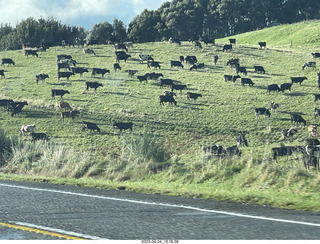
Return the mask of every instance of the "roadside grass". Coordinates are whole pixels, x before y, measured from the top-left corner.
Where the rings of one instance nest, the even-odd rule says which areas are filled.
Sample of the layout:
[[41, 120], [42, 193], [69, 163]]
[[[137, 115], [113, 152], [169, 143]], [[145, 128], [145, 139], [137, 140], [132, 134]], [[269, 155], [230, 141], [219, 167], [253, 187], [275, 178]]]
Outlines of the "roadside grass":
[[[316, 104], [312, 93], [318, 93], [316, 69], [307, 68], [302, 71], [302, 65], [311, 59], [311, 52], [317, 52], [313, 44], [300, 43], [291, 47], [280, 40], [265, 50], [256, 47], [260, 34], [245, 33], [237, 39], [238, 43], [231, 52], [221, 52], [226, 39], [217, 40], [217, 45], [204, 45], [202, 49], [195, 49], [191, 43], [183, 41], [181, 46], [164, 42], [135, 44], [128, 52], [133, 57], [126, 62], [120, 61], [121, 71], [113, 71], [114, 50], [112, 45], [92, 46], [97, 55], [83, 54], [82, 49], [70, 47], [54, 47], [39, 54], [39, 58], [23, 56], [23, 50], [0, 52], [0, 58], [10, 57], [16, 62], [16, 66], [3, 66], [6, 77], [0, 80], [0, 96], [18, 101], [27, 100], [29, 105], [24, 108], [22, 113], [14, 117], [0, 109], [1, 124], [7, 135], [19, 138], [12, 149], [12, 154], [1, 168], [3, 179], [16, 179], [13, 174], [20, 174], [21, 178], [85, 185], [148, 192], [261, 204], [294, 209], [320, 211], [316, 203], [320, 175], [313, 169], [304, 169], [300, 154], [279, 158], [277, 163], [272, 160], [271, 148], [283, 145], [303, 145], [308, 135], [306, 126], [291, 124], [290, 112], [299, 112], [309, 124], [319, 124], [313, 113]], [[139, 82], [136, 77], [130, 78], [126, 72], [129, 68], [138, 70], [137, 76], [152, 72], [160, 72], [167, 78], [188, 86], [188, 91], [201, 93], [202, 97], [195, 101], [187, 99], [185, 91], [175, 97], [179, 106], [160, 105], [158, 96], [169, 87], [160, 88], [160, 80], [149, 80], [147, 84]], [[69, 81], [57, 78], [56, 56], [63, 53], [71, 54], [79, 67], [92, 68], [109, 68], [111, 73], [104, 76], [91, 77], [91, 72], [70, 77]], [[202, 147], [217, 144], [228, 147], [236, 144], [236, 136], [239, 131], [246, 132], [249, 146], [241, 149], [244, 157], [222, 158], [203, 155]], [[225, 65], [230, 58], [239, 58], [241, 66], [247, 67], [249, 77], [255, 83], [253, 87], [241, 86], [240, 81], [225, 83], [223, 74], [235, 74], [235, 70]], [[60, 119], [59, 111], [54, 107], [59, 97], [51, 98], [51, 89], [66, 89], [71, 92], [62, 98], [81, 114], [74, 119]], [[21, 125], [35, 123], [37, 132], [46, 132], [51, 138], [48, 143], [31, 143], [29, 135], [18, 135]], [[267, 94], [267, 86], [272, 83], [281, 84], [290, 81], [290, 76], [308, 76], [302, 85], [294, 84], [291, 92]], [[184, 69], [170, 68], [170, 60], [179, 60], [180, 55], [195, 55], [200, 63], [205, 63], [205, 68], [189, 71], [190, 65], [185, 65]], [[272, 100], [281, 105], [278, 111], [272, 113], [270, 118], [255, 118], [254, 107], [269, 107]], [[160, 62], [161, 70], [148, 69], [146, 63], [139, 63], [138, 54], [152, 54], [155, 60]], [[97, 123], [102, 133], [82, 131], [82, 120]], [[281, 129], [296, 127], [299, 132], [290, 140], [281, 139]], [[130, 122], [134, 124], [133, 131], [120, 131], [112, 126], [114, 122]], [[85, 81], [97, 81], [103, 84], [96, 92], [85, 88]], [[35, 76], [39, 73], [49, 73], [49, 79], [36, 85]], [[267, 74], [253, 73], [253, 65], [263, 65]], [[268, 28], [268, 36], [279, 33], [277, 29]], [[214, 54], [220, 57], [217, 65], [212, 64]], [[310, 34], [303, 21], [300, 28]], [[320, 23], [310, 21], [311, 25]]]

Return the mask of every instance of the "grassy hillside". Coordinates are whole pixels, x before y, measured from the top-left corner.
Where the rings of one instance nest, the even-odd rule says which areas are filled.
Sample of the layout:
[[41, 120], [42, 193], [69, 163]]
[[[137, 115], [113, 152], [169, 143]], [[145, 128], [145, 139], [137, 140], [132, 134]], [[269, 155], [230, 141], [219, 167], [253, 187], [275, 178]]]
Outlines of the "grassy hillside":
[[[113, 45], [92, 46], [96, 55], [84, 54], [81, 48], [67, 47], [55, 47], [40, 53], [38, 58], [24, 55], [24, 50], [0, 52], [0, 58], [11, 58], [16, 62], [16, 66], [2, 66], [6, 77], [0, 80], [0, 98], [10, 98], [16, 101], [26, 100], [28, 104], [19, 115], [12, 117], [5, 111], [0, 111], [1, 124], [7, 134], [22, 140], [15, 149], [15, 156], [2, 165], [2, 172], [26, 174], [33, 177], [48, 178], [54, 182], [58, 177], [83, 178], [74, 184], [92, 185], [91, 179], [99, 179], [99, 187], [124, 187], [131, 190], [183, 195], [234, 201], [257, 203], [289, 208], [319, 210], [317, 203], [320, 176], [314, 169], [305, 170], [299, 153], [281, 158], [276, 162], [272, 161], [271, 148], [283, 145], [303, 145], [307, 135], [307, 126], [291, 124], [290, 112], [298, 112], [310, 124], [319, 124], [319, 118], [315, 119], [312, 111], [319, 104], [314, 102], [313, 93], [318, 93], [316, 68], [301, 69], [304, 63], [312, 60], [311, 52], [319, 52], [312, 44], [297, 48], [287, 46], [291, 38], [279, 37], [279, 33], [288, 33], [303, 46], [301, 30], [310, 30], [317, 22], [307, 22], [296, 25], [280, 26], [236, 36], [238, 44], [229, 52], [221, 52], [226, 39], [218, 40], [216, 45], [204, 45], [202, 49], [196, 49], [190, 42], [183, 42], [181, 46], [165, 42], [136, 44], [128, 50], [131, 57], [127, 62], [121, 61], [122, 70], [115, 72], [112, 67], [115, 61]], [[149, 80], [147, 84], [139, 82], [136, 77], [130, 78], [127, 73], [128, 68], [138, 70], [137, 76], [152, 72], [158, 72], [180, 84], [186, 84], [189, 89], [176, 96], [177, 106], [159, 104], [159, 97], [166, 88], [160, 88], [160, 80]], [[237, 132], [246, 132], [249, 146], [241, 149], [244, 156], [221, 159], [202, 154], [202, 147], [217, 144], [227, 147], [235, 145]], [[69, 54], [78, 62], [77, 66], [89, 68], [90, 72], [82, 76], [76, 75], [67, 80], [58, 80], [56, 58], [58, 54]], [[51, 89], [65, 89], [71, 92], [63, 97], [73, 108], [80, 110], [80, 116], [62, 121], [55, 105], [59, 98], [51, 98]], [[225, 83], [223, 74], [235, 74], [235, 70], [225, 64], [231, 58], [240, 58], [240, 65], [248, 69], [247, 77], [253, 79], [254, 87], [242, 86], [239, 81]], [[18, 135], [22, 124], [36, 124], [37, 132], [46, 132], [51, 138], [50, 143], [23, 144], [31, 139], [26, 135]], [[290, 82], [290, 76], [305, 76], [309, 79], [301, 84], [294, 84], [291, 92], [267, 94], [267, 86], [273, 83], [280, 84]], [[205, 63], [205, 69], [191, 70], [187, 63], [183, 69], [170, 68], [170, 60], [178, 60], [179, 56], [195, 55], [200, 63]], [[271, 114], [271, 118], [255, 118], [254, 107], [269, 107], [272, 100], [281, 105], [278, 111]], [[151, 54], [161, 65], [161, 70], [148, 69], [146, 63], [140, 63], [138, 54]], [[82, 120], [97, 123], [102, 133], [82, 131]], [[112, 124], [121, 121], [134, 123], [133, 132], [125, 131], [121, 133]], [[283, 128], [297, 127], [298, 132], [292, 140], [285, 140], [280, 136]], [[111, 69], [105, 77], [91, 77], [92, 67]], [[85, 88], [85, 81], [98, 81], [104, 85], [95, 92]], [[195, 101], [186, 99], [186, 91], [201, 93], [202, 97]], [[50, 78], [36, 85], [35, 74], [48, 73]], [[257, 48], [257, 41], [265, 41], [274, 45], [265, 50]], [[266, 74], [257, 74], [252, 71], [255, 64], [265, 67]], [[212, 64], [214, 55], [220, 56], [217, 65]], [[313, 36], [310, 40], [316, 40], [318, 33]], [[293, 29], [301, 34], [291, 33]]]
[[[280, 45], [283, 47], [292, 45], [296, 47], [298, 46], [311, 45], [317, 46], [320, 42], [320, 36], [319, 32], [320, 28], [320, 20], [316, 20], [312, 21], [308, 21], [291, 24], [283, 25], [276, 26], [255, 31], [245, 33], [233, 36], [232, 38], [236, 38], [238, 44], [245, 44], [256, 45], [260, 41], [266, 41], [268, 46], [269, 45], [275, 46]], [[224, 38], [218, 41], [227, 42], [229, 38]]]

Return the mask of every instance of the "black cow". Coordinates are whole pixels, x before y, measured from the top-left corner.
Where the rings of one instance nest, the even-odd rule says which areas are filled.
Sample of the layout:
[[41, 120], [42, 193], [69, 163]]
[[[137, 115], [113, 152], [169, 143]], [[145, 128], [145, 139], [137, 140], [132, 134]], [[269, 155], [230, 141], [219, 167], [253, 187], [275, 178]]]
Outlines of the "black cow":
[[125, 44], [123, 43], [115, 43], [114, 46], [115, 50], [122, 49], [128, 52], [128, 50]]
[[281, 146], [283, 147], [278, 147], [270, 149], [272, 150], [272, 156], [275, 161], [277, 161], [277, 157], [282, 156], [287, 156], [287, 160], [289, 155], [293, 155], [291, 154], [296, 151], [296, 147], [290, 146]]
[[248, 86], [253, 86], [254, 84], [250, 78], [241, 78], [241, 85], [244, 86], [246, 84], [250, 85]]
[[305, 80], [307, 80], [307, 77], [291, 77], [291, 80], [292, 84], [295, 83], [300, 83], [301, 86], [301, 83]]
[[147, 74], [141, 76], [137, 76], [137, 78], [140, 82], [140, 84], [143, 80], [144, 81], [147, 83], [149, 76], [148, 72]]
[[101, 86], [102, 87], [103, 87], [102, 83], [94, 82], [86, 82], [86, 90], [89, 90], [89, 88], [94, 88], [96, 93], [97, 89], [97, 88]]
[[70, 71], [71, 69], [68, 62], [65, 62], [61, 63], [57, 63], [58, 69], [59, 72], [60, 70], [61, 69], [66, 69]]
[[136, 73], [139, 71], [135, 70], [127, 70], [129, 77], [133, 78]]
[[2, 58], [2, 65], [6, 64], [10, 65], [12, 65], [10, 64], [15, 65], [15, 62], [10, 58]]
[[16, 114], [20, 113], [22, 109], [25, 105], [29, 105], [28, 104], [25, 100], [25, 102], [19, 102], [14, 104], [16, 104], [13, 108], [13, 110], [11, 114], [11, 118], [12, 117]]
[[193, 64], [198, 62], [197, 58], [195, 57], [197, 56], [188, 56], [185, 58], [185, 62], [188, 64], [192, 64], [193, 66]]
[[161, 95], [159, 97], [160, 101], [160, 105], [164, 105], [165, 102], [169, 102], [172, 106], [173, 103], [176, 107], [177, 106], [177, 102], [175, 100], [173, 96]]
[[173, 83], [173, 80], [171, 79], [160, 79], [160, 85], [161, 89], [163, 86], [167, 86], [172, 87]]
[[255, 108], [255, 115], [258, 119], [259, 114], [260, 115], [268, 116], [270, 119], [271, 114], [269, 110], [266, 108]]
[[234, 84], [235, 82], [238, 78], [242, 78], [238, 75], [224, 75], [224, 78], [225, 82], [229, 81], [233, 81]]
[[314, 94], [315, 99], [314, 100], [315, 103], [317, 100], [320, 100], [320, 94]]
[[164, 77], [162, 73], [158, 73], [152, 72], [153, 73], [148, 73], [148, 78], [153, 80], [157, 80], [161, 77]]
[[152, 67], [161, 69], [161, 67], [159, 63], [160, 62], [152, 61], [148, 61], [147, 65], [147, 69], [148, 67], [150, 69]]
[[214, 55], [213, 62], [216, 66], [217, 63], [219, 58], [218, 55]]
[[60, 96], [62, 98], [65, 94], [69, 94], [71, 93], [67, 90], [56, 89], [52, 89], [51, 91], [51, 95], [54, 99], [56, 95], [57, 96]]
[[311, 53], [312, 57], [315, 58], [320, 58], [320, 53], [318, 52], [314, 52], [316, 53]]
[[291, 119], [291, 123], [296, 122], [297, 124], [300, 123], [304, 123], [302, 124], [306, 125], [306, 120], [303, 119], [302, 116], [301, 116], [296, 113], [292, 113], [291, 115], [290, 113]]
[[245, 134], [243, 133], [239, 133], [236, 138], [237, 144], [239, 146], [243, 146], [241, 145], [248, 146], [248, 143], [246, 137], [245, 139]]
[[70, 79], [68, 78], [74, 74], [71, 72], [58, 72], [58, 78], [60, 81], [60, 78], [67, 78], [68, 81]]
[[190, 70], [197, 69], [205, 68], [204, 67], [204, 63], [197, 63], [193, 64], [190, 68]]
[[320, 109], [319, 108], [315, 108], [314, 113], [315, 119], [318, 115], [320, 118]]
[[110, 70], [108, 69], [97, 68], [93, 68], [91, 75], [91, 76], [95, 77], [96, 74], [101, 74], [101, 75], [103, 78], [106, 73], [110, 73]]
[[225, 44], [223, 47], [222, 51], [224, 52], [230, 50], [232, 50], [232, 44]]
[[31, 139], [32, 137], [31, 141], [44, 140], [49, 140], [49, 138], [47, 134], [43, 133], [38, 133], [32, 132], [31, 135]]
[[71, 55], [61, 54], [59, 55], [57, 55], [57, 62], [60, 62], [58, 61], [68, 59], [72, 60], [72, 56]]
[[262, 48], [266, 48], [266, 42], [258, 42], [258, 43], [261, 49]]
[[236, 44], [236, 39], [232, 38], [230, 40], [229, 38], [229, 43], [232, 44]]
[[286, 89], [287, 90], [291, 91], [292, 83], [284, 83], [280, 85], [280, 88], [283, 93]]
[[113, 127], [117, 127], [120, 131], [130, 129], [132, 132], [133, 123], [131, 122], [117, 122], [119, 123], [115, 123], [114, 122]]
[[37, 74], [36, 77], [36, 84], [37, 82], [37, 85], [40, 80], [43, 81], [47, 78], [49, 78], [49, 75], [47, 74]]
[[316, 62], [310, 61], [311, 62], [306, 62], [302, 67], [303, 71], [306, 67], [316, 68]]
[[130, 57], [132, 56], [123, 51], [115, 51], [116, 61], [116, 62], [120, 62], [120, 60], [124, 60], [126, 62], [128, 58], [132, 58]]
[[236, 66], [236, 71], [237, 75], [239, 72], [244, 74], [246, 76], [247, 75], [247, 71], [245, 67], [241, 67], [239, 66], [237, 68]]
[[184, 67], [181, 62], [182, 61], [172, 61], [171, 59], [170, 64], [171, 62], [171, 68], [175, 67], [179, 67], [184, 68]]
[[198, 97], [202, 97], [202, 94], [197, 93], [187, 92], [187, 98], [188, 100], [192, 99], [197, 100]]
[[114, 63], [114, 67], [115, 73], [117, 70], [121, 70], [121, 68], [119, 64], [120, 63]]
[[5, 78], [4, 70], [0, 70], [0, 73], [1, 79], [4, 78]]
[[26, 51], [25, 49], [25, 56], [29, 56], [30, 55], [38, 57], [37, 51], [35, 50], [31, 50], [27, 49]]
[[241, 151], [237, 146], [237, 145], [234, 146], [226, 148], [226, 155], [230, 157], [234, 156], [238, 156], [240, 157], [242, 153]]
[[236, 68], [240, 67], [239, 59], [237, 58], [238, 59], [233, 58], [231, 59], [229, 59], [226, 64], [227, 65], [231, 67], [229, 68]]
[[13, 102], [13, 100], [11, 99], [0, 99], [0, 106], [4, 107], [4, 110], [8, 109], [10, 104], [14, 103]]
[[270, 84], [272, 85], [268, 85], [267, 90], [268, 93], [270, 94], [271, 91], [278, 92], [282, 91], [281, 90], [281, 88], [276, 84]]
[[254, 66], [254, 72], [257, 73], [261, 73], [265, 74], [265, 70], [263, 66]]
[[97, 125], [97, 124], [91, 122], [83, 121], [83, 125], [82, 130], [83, 131], [86, 129], [90, 130], [90, 132], [97, 130], [100, 134], [101, 130], [100, 129]]
[[72, 70], [73, 75], [78, 74], [80, 74], [80, 77], [82, 77], [83, 73], [88, 73], [89, 71], [88, 69], [80, 67], [73, 67], [71, 68]]
[[176, 84], [172, 84], [171, 89], [172, 93], [174, 90], [180, 90], [180, 94], [181, 94], [183, 89], [187, 89], [187, 86], [186, 85]]

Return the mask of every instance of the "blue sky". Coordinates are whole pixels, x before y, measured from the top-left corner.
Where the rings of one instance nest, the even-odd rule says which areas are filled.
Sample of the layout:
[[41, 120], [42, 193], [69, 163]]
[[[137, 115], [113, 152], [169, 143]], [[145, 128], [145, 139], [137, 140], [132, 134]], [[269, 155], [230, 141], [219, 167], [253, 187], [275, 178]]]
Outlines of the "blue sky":
[[141, 13], [144, 9], [155, 10], [161, 6], [163, 2], [167, 2], [170, 0], [0, 0], [0, 23], [9, 23], [13, 28], [16, 24], [29, 17], [33, 17], [35, 19], [42, 17], [46, 19], [49, 17], [53, 17], [57, 20], [61, 21], [62, 24], [73, 26], [83, 26], [86, 30], [91, 30], [93, 25], [105, 21], [107, 21], [112, 24], [113, 19], [116, 18], [124, 22], [127, 27], [134, 17]]

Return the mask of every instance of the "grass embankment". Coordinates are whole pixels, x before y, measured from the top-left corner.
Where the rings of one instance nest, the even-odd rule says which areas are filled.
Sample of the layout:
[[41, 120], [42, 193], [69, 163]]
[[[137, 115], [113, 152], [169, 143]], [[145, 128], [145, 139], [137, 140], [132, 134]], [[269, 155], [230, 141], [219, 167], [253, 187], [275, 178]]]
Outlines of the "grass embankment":
[[[126, 62], [120, 61], [122, 71], [113, 71], [114, 54], [113, 45], [92, 46], [97, 56], [83, 54], [82, 49], [70, 47], [53, 47], [35, 57], [25, 57], [22, 50], [1, 52], [0, 58], [13, 58], [17, 65], [3, 67], [6, 77], [1, 80], [0, 92], [3, 98], [11, 98], [16, 101], [28, 100], [28, 104], [18, 116], [12, 117], [5, 111], [0, 112], [2, 127], [14, 142], [11, 153], [3, 155], [1, 178], [8, 179], [48, 180], [52, 182], [131, 190], [136, 191], [177, 195], [262, 204], [286, 208], [320, 211], [319, 201], [319, 174], [312, 168], [308, 170], [304, 169], [300, 154], [296, 153], [288, 158], [284, 157], [275, 162], [271, 158], [271, 148], [282, 145], [303, 145], [307, 137], [307, 127], [293, 125], [290, 121], [290, 112], [298, 112], [307, 120], [307, 124], [318, 124], [318, 120], [314, 118], [313, 112], [315, 105], [312, 94], [318, 92], [316, 70], [309, 68], [302, 70], [303, 63], [312, 60], [310, 52], [317, 52], [313, 45], [304, 41], [291, 47], [283, 41], [273, 42], [278, 34], [278, 28], [292, 28], [288, 25], [275, 27], [257, 32], [256, 37], [250, 37], [254, 32], [236, 36], [238, 43], [231, 52], [223, 53], [222, 46], [227, 39], [218, 40], [216, 45], [208, 45], [196, 50], [191, 43], [183, 42], [181, 46], [171, 45], [166, 42], [135, 44], [128, 52], [133, 57]], [[160, 106], [158, 97], [166, 88], [159, 88], [159, 81], [149, 80], [147, 84], [140, 84], [137, 79], [128, 77], [127, 69], [137, 69], [140, 76], [150, 72], [161, 72], [165, 78], [172, 78], [176, 83], [187, 84], [189, 91], [201, 93], [202, 97], [195, 101], [186, 100], [186, 91], [177, 94], [178, 107], [168, 105]], [[91, 77], [89, 73], [73, 76], [69, 81], [57, 78], [56, 56], [62, 53], [71, 54], [80, 67], [110, 69], [111, 73], [103, 77]], [[239, 131], [246, 132], [249, 146], [241, 149], [244, 156], [221, 159], [202, 154], [202, 146], [217, 144], [228, 147], [236, 144], [235, 137]], [[81, 112], [79, 117], [62, 121], [55, 107], [57, 99], [52, 99], [50, 90], [54, 88], [68, 89], [71, 93], [64, 96], [64, 100]], [[236, 73], [225, 64], [231, 58], [239, 58], [241, 66], [247, 67], [249, 77], [256, 84], [252, 87], [241, 86], [240, 81], [224, 83], [223, 75]], [[19, 136], [20, 125], [36, 123], [37, 132], [46, 132], [51, 138], [50, 143], [31, 143], [28, 135]], [[205, 63], [205, 69], [189, 71], [189, 64], [184, 69], [170, 68], [170, 60], [179, 60], [180, 55], [195, 55], [200, 63]], [[300, 85], [295, 84], [290, 92], [267, 94], [266, 89], [269, 84], [290, 82], [290, 76], [308, 76], [307, 80]], [[269, 107], [271, 100], [280, 103], [280, 108], [269, 119], [254, 117], [254, 107]], [[150, 70], [145, 63], [140, 63], [137, 55], [141, 54], [151, 54], [161, 65], [161, 70]], [[111, 125], [119, 121], [132, 121], [134, 125], [133, 133], [126, 131], [121, 133]], [[102, 133], [82, 131], [82, 120], [98, 123]], [[320, 26], [318, 22], [310, 22], [310, 27], [306, 27], [307, 22], [302, 22], [300, 28], [294, 27], [297, 31], [304, 30], [307, 37], [312, 31], [314, 37], [318, 35], [313, 25]], [[281, 129], [295, 127], [299, 130], [292, 140], [282, 140]], [[85, 81], [97, 81], [104, 84], [96, 91], [85, 89]], [[49, 73], [49, 79], [36, 85], [34, 76], [39, 73]], [[267, 74], [253, 73], [253, 65], [263, 65]], [[257, 41], [267, 41], [268, 50], [259, 49]], [[214, 54], [220, 57], [217, 65], [212, 64]], [[264, 38], [261, 31], [270, 31]]]

